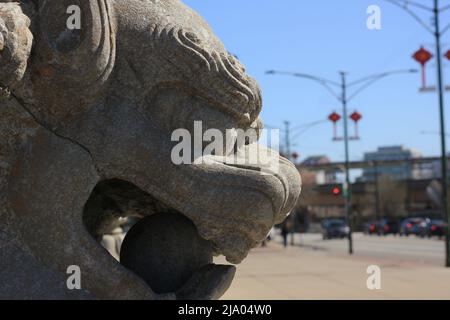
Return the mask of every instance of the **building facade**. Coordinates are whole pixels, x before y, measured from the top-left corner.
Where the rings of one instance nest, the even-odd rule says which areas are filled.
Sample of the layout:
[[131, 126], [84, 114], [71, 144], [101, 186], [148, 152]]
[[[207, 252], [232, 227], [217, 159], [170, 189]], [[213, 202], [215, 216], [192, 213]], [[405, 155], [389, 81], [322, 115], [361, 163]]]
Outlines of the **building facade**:
[[400, 161], [404, 160], [406, 162], [395, 165], [376, 165], [364, 169], [362, 176], [357, 180], [365, 182], [373, 182], [379, 177], [385, 175], [390, 177], [391, 179], [399, 181], [413, 179], [429, 179], [433, 173], [433, 168], [431, 164], [412, 164], [407, 161], [423, 157], [421, 153], [415, 150], [406, 148], [402, 146], [389, 146], [387, 147], [379, 147], [377, 151], [365, 153], [364, 156], [364, 161], [376, 163], [378, 162], [391, 161]]
[[[302, 177], [310, 177], [314, 179], [314, 183], [318, 185], [326, 184], [331, 183], [337, 183], [337, 176], [335, 171], [319, 170], [311, 171], [301, 170]], [[312, 156], [305, 159], [299, 166], [301, 168], [317, 165], [330, 164], [331, 161], [328, 156], [320, 155], [318, 156]]]

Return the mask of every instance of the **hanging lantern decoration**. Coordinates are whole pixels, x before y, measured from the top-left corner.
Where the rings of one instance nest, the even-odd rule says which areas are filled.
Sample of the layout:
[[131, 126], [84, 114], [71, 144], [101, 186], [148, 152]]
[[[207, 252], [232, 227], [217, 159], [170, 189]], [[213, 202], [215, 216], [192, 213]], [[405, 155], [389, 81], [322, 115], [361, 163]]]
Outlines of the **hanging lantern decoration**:
[[355, 134], [354, 138], [355, 140], [359, 140], [360, 139], [359, 134], [358, 124], [361, 119], [362, 119], [362, 115], [356, 111], [352, 113], [350, 117], [351, 120], [354, 121], [355, 125]]
[[445, 55], [445, 56], [449, 61], [450, 59], [450, 50], [448, 50]]
[[300, 155], [296, 152], [293, 152], [291, 156], [294, 161], [294, 163], [298, 160], [299, 156]]
[[433, 55], [422, 46], [418, 51], [414, 53], [413, 58], [415, 60], [421, 65], [422, 79], [422, 88], [425, 89], [426, 87], [426, 63], [430, 60], [432, 59]]
[[341, 116], [338, 113], [334, 112], [333, 113], [329, 115], [328, 119], [333, 123], [333, 140], [337, 140], [338, 139], [337, 134], [337, 123], [341, 120]]

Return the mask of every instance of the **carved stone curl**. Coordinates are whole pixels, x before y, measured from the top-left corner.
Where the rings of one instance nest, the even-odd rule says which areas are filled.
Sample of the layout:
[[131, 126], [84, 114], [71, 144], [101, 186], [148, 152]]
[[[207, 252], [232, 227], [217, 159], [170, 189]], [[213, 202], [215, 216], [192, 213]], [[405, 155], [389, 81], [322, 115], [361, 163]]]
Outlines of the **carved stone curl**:
[[11, 3], [0, 5], [0, 99], [9, 97], [10, 89], [23, 79], [26, 69], [28, 60], [30, 55], [32, 43], [32, 35], [29, 30], [30, 22], [29, 18], [23, 13], [18, 3]]

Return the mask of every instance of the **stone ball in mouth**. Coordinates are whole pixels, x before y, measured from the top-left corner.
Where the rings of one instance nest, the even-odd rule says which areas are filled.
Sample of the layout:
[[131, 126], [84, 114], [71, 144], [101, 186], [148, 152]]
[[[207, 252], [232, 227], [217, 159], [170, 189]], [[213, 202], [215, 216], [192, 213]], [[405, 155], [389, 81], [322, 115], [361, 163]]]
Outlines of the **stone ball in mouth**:
[[194, 224], [187, 217], [175, 212], [160, 213], [145, 217], [135, 224], [128, 232], [123, 242], [120, 254], [121, 264], [137, 274], [157, 293], [162, 294], [177, 291], [201, 268], [213, 263], [213, 250], [210, 242], [200, 237]]

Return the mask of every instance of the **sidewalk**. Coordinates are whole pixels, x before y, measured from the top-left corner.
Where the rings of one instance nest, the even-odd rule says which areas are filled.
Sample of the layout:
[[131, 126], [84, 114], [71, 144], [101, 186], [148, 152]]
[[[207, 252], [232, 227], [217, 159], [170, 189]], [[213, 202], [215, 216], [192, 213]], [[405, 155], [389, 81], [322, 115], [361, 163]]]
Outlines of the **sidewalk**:
[[[268, 247], [255, 249], [243, 263], [237, 267], [236, 277], [231, 287], [222, 299], [288, 299], [394, 299], [450, 299], [450, 270], [437, 266], [407, 263], [357, 256], [350, 257], [307, 248], [291, 247], [285, 250], [279, 244], [271, 242]], [[366, 270], [369, 265], [378, 265], [381, 269], [381, 290], [370, 291], [366, 285], [367, 277]]]

